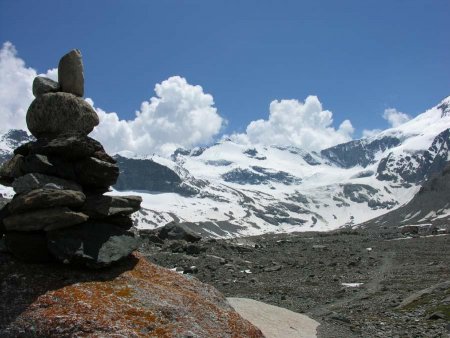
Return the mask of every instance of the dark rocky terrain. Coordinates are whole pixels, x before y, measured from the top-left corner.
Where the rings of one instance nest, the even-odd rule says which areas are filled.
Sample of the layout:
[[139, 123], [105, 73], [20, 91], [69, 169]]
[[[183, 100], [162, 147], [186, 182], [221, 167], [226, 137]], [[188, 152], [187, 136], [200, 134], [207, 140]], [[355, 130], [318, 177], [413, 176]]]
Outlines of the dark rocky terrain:
[[[197, 242], [190, 243], [178, 240], [161, 240], [153, 236], [147, 236], [146, 244], [140, 249], [151, 261], [169, 268], [175, 268], [181, 273], [190, 273], [203, 282], [211, 284], [229, 297], [247, 297], [309, 315], [320, 322], [319, 337], [447, 337], [450, 333], [450, 236], [447, 229], [436, 233], [436, 229], [422, 230], [420, 234], [411, 234], [385, 227], [374, 231], [370, 229], [341, 231], [326, 233], [300, 233], [259, 236], [228, 240], [203, 239]], [[364, 283], [358, 287], [347, 287], [341, 283]]]

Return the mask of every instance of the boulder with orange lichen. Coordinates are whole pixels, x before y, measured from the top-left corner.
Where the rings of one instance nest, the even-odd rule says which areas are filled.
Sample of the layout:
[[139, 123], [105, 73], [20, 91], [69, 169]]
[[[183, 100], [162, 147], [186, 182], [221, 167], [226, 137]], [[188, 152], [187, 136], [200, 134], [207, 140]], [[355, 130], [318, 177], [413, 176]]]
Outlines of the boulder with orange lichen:
[[185, 337], [263, 337], [261, 331], [239, 316], [216, 289], [197, 280], [152, 264], [143, 257], [135, 254], [129, 259], [108, 269], [88, 271], [55, 264], [30, 265], [14, 260], [10, 255], [0, 255], [0, 337]]

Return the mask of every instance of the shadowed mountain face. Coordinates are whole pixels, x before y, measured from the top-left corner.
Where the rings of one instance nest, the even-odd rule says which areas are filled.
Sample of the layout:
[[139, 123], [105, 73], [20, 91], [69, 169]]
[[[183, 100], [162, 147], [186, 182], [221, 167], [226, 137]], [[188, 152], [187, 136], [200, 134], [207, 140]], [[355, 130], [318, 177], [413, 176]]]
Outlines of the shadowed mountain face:
[[180, 177], [172, 170], [164, 166], [150, 160], [144, 159], [131, 159], [116, 155], [115, 158], [120, 169], [120, 175], [118, 181], [113, 187], [118, 190], [143, 190], [159, 192], [176, 192], [182, 181]]
[[121, 191], [144, 191], [158, 193], [177, 193], [184, 196], [190, 196], [196, 194], [197, 190], [194, 188], [183, 184], [183, 181], [177, 173], [171, 169], [149, 159], [135, 159], [123, 157], [119, 155], [114, 156], [120, 169], [120, 174], [117, 182], [114, 186], [114, 189]]
[[[449, 97], [438, 105], [400, 126], [386, 130], [372, 137], [345, 143], [316, 152], [310, 152], [291, 146], [248, 144], [242, 144], [227, 140], [209, 146], [191, 150], [179, 149], [168, 159], [156, 155], [151, 158], [115, 155], [121, 173], [114, 189], [121, 191], [138, 191], [143, 198], [143, 210], [134, 215], [136, 224], [144, 228], [154, 228], [172, 221], [189, 222], [204, 234], [223, 237], [242, 235], [255, 235], [268, 232], [325, 231], [343, 227], [351, 227], [390, 212], [409, 202], [420, 189], [421, 185], [435, 175], [441, 173], [449, 161], [450, 135]], [[24, 132], [15, 131], [3, 136], [1, 148], [6, 155], [12, 148], [7, 145], [27, 138]]]
[[433, 176], [423, 184], [418, 193], [406, 204], [393, 211], [362, 224], [363, 227], [372, 226], [391, 226], [396, 227], [414, 224], [428, 224], [433, 223], [437, 225], [446, 224], [450, 219], [450, 164], [447, 164], [443, 171]]
[[384, 152], [387, 150], [399, 145], [401, 141], [398, 137], [387, 136], [380, 139], [369, 140], [365, 139], [353, 141], [322, 150], [321, 155], [326, 159], [344, 168], [350, 168], [358, 165], [365, 168], [365, 167], [376, 162], [375, 158], [377, 153]]

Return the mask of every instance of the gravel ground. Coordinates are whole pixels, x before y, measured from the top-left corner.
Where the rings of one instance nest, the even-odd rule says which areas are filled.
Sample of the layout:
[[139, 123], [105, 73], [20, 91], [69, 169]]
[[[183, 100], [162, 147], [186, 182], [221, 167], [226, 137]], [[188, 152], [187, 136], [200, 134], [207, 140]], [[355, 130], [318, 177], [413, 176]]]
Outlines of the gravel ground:
[[[250, 298], [308, 315], [321, 323], [318, 332], [320, 337], [450, 337], [450, 283], [444, 283], [450, 280], [450, 235], [412, 237], [390, 231], [383, 233], [367, 230], [354, 230], [326, 233], [303, 233], [268, 235], [228, 240], [205, 239], [193, 244], [180, 241], [168, 241], [157, 244], [149, 241], [140, 249], [152, 262], [193, 275], [200, 280], [213, 285], [228, 297]], [[421, 293], [417, 292], [431, 288]]]

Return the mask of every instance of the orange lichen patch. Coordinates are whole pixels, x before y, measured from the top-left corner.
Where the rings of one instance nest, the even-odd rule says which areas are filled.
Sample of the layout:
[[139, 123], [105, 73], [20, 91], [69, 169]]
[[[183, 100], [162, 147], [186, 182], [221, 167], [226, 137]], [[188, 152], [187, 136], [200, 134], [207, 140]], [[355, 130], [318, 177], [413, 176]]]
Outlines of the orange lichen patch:
[[[217, 290], [193, 278], [189, 279], [184, 276], [150, 263], [144, 258], [135, 253], [133, 265], [126, 269], [116, 271], [112, 269], [93, 273], [95, 278], [81, 278], [80, 282], [64, 284], [54, 289], [49, 289], [38, 297], [14, 321], [20, 328], [33, 327], [35, 335], [52, 336], [114, 337], [120, 335], [130, 337], [177, 337], [185, 335], [196, 335], [200, 337], [248, 337], [252, 338], [263, 337], [260, 331], [238, 315], [229, 305]], [[76, 272], [64, 270], [69, 280], [78, 279], [73, 276]], [[51, 274], [42, 282], [52, 285], [54, 281], [48, 280], [53, 278]]]

